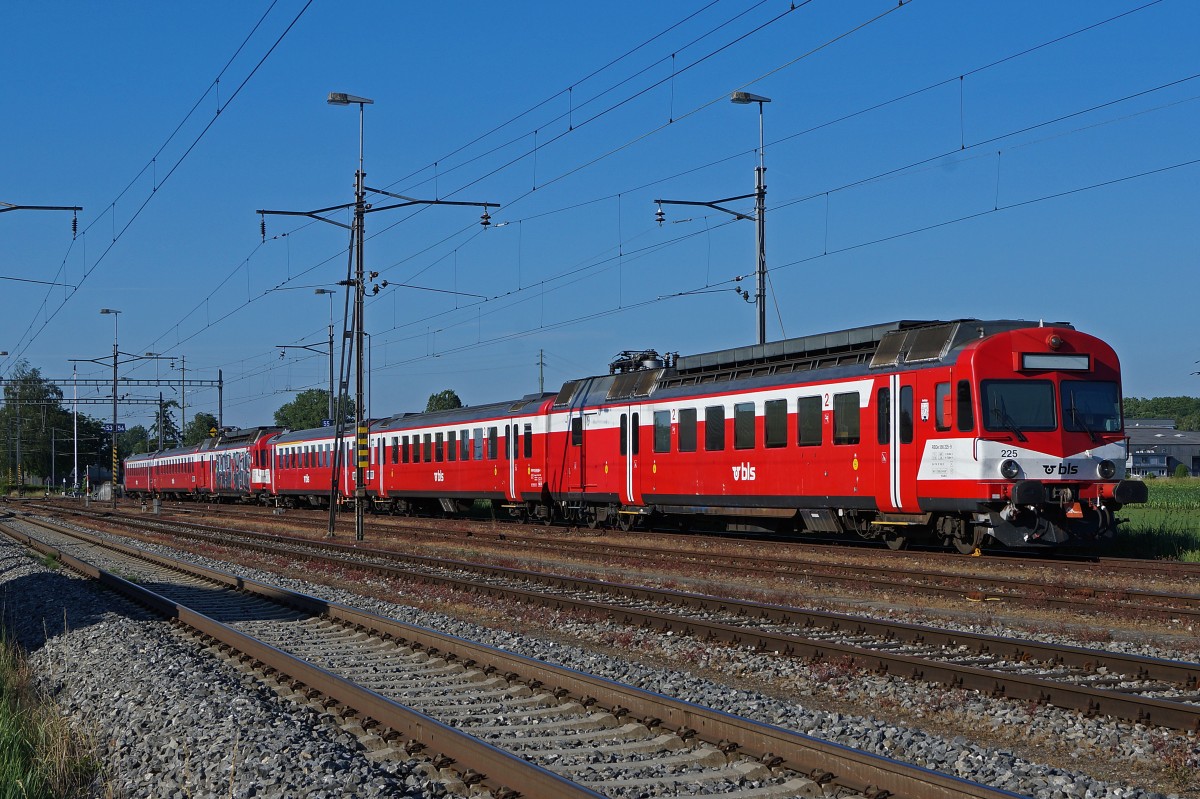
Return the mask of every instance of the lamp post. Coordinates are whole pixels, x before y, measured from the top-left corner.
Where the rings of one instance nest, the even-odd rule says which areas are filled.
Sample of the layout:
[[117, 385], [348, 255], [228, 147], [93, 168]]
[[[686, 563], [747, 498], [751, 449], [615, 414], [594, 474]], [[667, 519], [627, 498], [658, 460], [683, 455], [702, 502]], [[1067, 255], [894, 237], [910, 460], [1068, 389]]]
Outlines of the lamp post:
[[365, 473], [369, 454], [367, 428], [364, 415], [364, 360], [363, 355], [364, 335], [363, 315], [365, 290], [364, 271], [364, 214], [365, 208], [364, 173], [364, 110], [366, 104], [373, 104], [372, 100], [344, 93], [330, 92], [327, 102], [332, 105], [344, 105], [357, 104], [359, 109], [359, 166], [355, 176], [355, 210], [352, 234], [355, 244], [355, 282], [354, 313], [355, 385], [356, 396], [355, 419], [355, 540], [364, 540], [364, 515], [366, 498]]
[[110, 506], [115, 510], [116, 504], [117, 483], [119, 463], [118, 458], [117, 431], [118, 375], [118, 324], [119, 314], [123, 312], [115, 309], [103, 308], [99, 312], [104, 315], [114, 315], [113, 378], [112, 430], [111, 434], [112, 448], [111, 462], [112, 470], [112, 485]]
[[[364, 539], [364, 514], [367, 495], [364, 480], [369, 455], [367, 426], [364, 417], [364, 357], [363, 310], [366, 281], [364, 271], [364, 214], [417, 205], [451, 205], [484, 207], [480, 222], [485, 229], [492, 224], [487, 208], [498, 207], [496, 203], [418, 199], [364, 186], [364, 108], [366, 104], [373, 104], [373, 100], [339, 92], [330, 92], [326, 101], [331, 105], [359, 105], [359, 162], [355, 183], [355, 199], [353, 203], [331, 206], [313, 211], [286, 211], [259, 209], [260, 216], [270, 214], [305, 216], [351, 230], [355, 256], [355, 277], [342, 285], [353, 285], [355, 290], [353, 339], [355, 352], [356, 394], [355, 423], [355, 540]], [[330, 507], [329, 536], [333, 536], [338, 485], [339, 455], [335, 455]], [[355, 211], [352, 227], [331, 219], [322, 214], [350, 208]], [[364, 201], [367, 190], [401, 201], [384, 205], [369, 205]], [[341, 453], [342, 426], [340, 418], [335, 429], [336, 453]], [[260, 225], [264, 241], [266, 232], [264, 220]], [[372, 280], [378, 273], [371, 273]]]
[[756, 202], [756, 248], [757, 252], [756, 279], [757, 342], [761, 346], [766, 342], [766, 265], [765, 242], [765, 196], [766, 192], [765, 177], [763, 126], [763, 105], [771, 100], [766, 97], [736, 90], [731, 96], [731, 103], [742, 104], [758, 103], [759, 113], [759, 131], [758, 164], [755, 170], [756, 180], [755, 194]]
[[313, 291], [315, 295], [328, 295], [330, 306], [330, 319], [328, 327], [329, 369], [328, 382], [329, 387], [328, 408], [328, 419], [333, 423], [335, 412], [334, 383], [334, 335], [333, 312], [333, 298], [336, 293], [333, 289], [317, 288]]
[[[742, 104], [758, 103], [759, 109], [759, 131], [758, 164], [756, 168], [756, 187], [754, 193], [725, 198], [713, 201], [700, 201], [657, 199], [653, 201], [659, 206], [655, 217], [660, 227], [665, 220], [662, 204], [702, 206], [727, 213], [738, 219], [754, 220], [756, 224], [756, 277], [757, 345], [764, 345], [766, 341], [766, 265], [765, 242], [765, 196], [766, 192], [763, 129], [763, 104], [771, 102], [770, 98], [736, 90], [731, 96], [731, 103]], [[722, 206], [721, 204], [750, 198], [754, 196], [756, 203], [754, 216], [750, 216]], [[739, 289], [738, 293], [748, 301], [749, 294]]]

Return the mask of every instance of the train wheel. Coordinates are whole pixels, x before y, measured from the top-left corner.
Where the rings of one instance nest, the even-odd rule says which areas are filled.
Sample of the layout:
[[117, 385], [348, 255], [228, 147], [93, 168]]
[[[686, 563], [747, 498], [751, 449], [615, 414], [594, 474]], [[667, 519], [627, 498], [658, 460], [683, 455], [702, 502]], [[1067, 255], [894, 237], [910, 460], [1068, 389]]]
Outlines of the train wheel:
[[636, 522], [636, 516], [628, 513], [619, 513], [617, 516], [617, 525], [620, 530], [624, 532], [627, 532], [631, 530]]
[[907, 536], [895, 534], [887, 534], [884, 539], [886, 546], [893, 551], [899, 551], [907, 549], [909, 544], [909, 539]]
[[588, 507], [581, 512], [584, 520], [588, 528], [593, 530], [598, 528], [600, 524], [599, 514], [595, 508]]
[[983, 528], [975, 528], [967, 534], [967, 538], [956, 537], [952, 539], [951, 543], [958, 552], [965, 555], [969, 555], [973, 554], [981, 547], [985, 532]]

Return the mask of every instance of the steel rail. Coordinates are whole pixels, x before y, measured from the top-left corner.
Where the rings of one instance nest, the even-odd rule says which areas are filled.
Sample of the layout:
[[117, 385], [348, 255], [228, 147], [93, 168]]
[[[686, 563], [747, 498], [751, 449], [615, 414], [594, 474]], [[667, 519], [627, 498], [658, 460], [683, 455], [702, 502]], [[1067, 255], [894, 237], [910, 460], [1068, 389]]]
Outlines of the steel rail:
[[[525, 796], [539, 798], [602, 799], [602, 795], [494, 746], [280, 650], [159, 594], [85, 562], [60, 549], [21, 532], [4, 528], [7, 535], [42, 553], [56, 558], [65, 565], [164, 617], [177, 620], [201, 634], [228, 646], [269, 668], [300, 682], [346, 708], [352, 709], [405, 737], [458, 762], [467, 764], [482, 776], [482, 782], [497, 791], [514, 790]], [[225, 576], [217, 581], [240, 590], [250, 590], [281, 603], [316, 612], [318, 601], [304, 602], [300, 595], [256, 583], [251, 584]], [[211, 580], [218, 574], [209, 570], [198, 570]], [[171, 565], [163, 560], [158, 565]]]
[[[345, 623], [441, 657], [504, 669], [506, 678], [581, 701], [585, 706], [600, 705], [619, 717], [630, 715], [651, 727], [660, 726], [711, 741], [736, 742], [732, 750], [804, 774], [823, 785], [835, 784], [843, 791], [878, 797], [910, 797], [914, 799], [1017, 799], [1018, 794], [841, 745], [498, 649], [457, 637], [228, 573], [178, 561], [37, 520], [22, 520], [162, 566], [197, 576], [301, 610]], [[7, 534], [83, 572], [124, 593], [149, 594], [151, 603], [191, 625], [193, 618], [221, 635], [204, 632], [219, 640], [227, 628], [205, 616], [195, 614], [147, 590], [87, 564], [29, 535], [5, 528]], [[419, 741], [418, 735], [461, 736], [457, 731], [400, 705], [396, 706], [417, 717], [418, 724], [403, 729], [363, 708], [363, 714]], [[350, 708], [357, 699], [394, 704], [372, 692], [349, 684], [358, 691], [347, 691], [348, 702], [331, 693], [327, 695]], [[571, 782], [574, 791], [525, 792], [531, 798], [600, 796]], [[326, 678], [347, 682], [311, 665], [308, 679], [295, 675], [307, 685], [326, 694], [320, 681]], [[531, 764], [477, 741], [494, 760], [497, 752], [527, 767]], [[491, 773], [507, 775], [508, 760], [493, 765]], [[272, 657], [280, 651], [259, 643], [261, 654]], [[268, 661], [232, 642], [233, 646], [269, 666]], [[444, 740], [431, 746], [453, 757]], [[458, 761], [471, 764], [472, 748]], [[234, 639], [249, 638], [233, 629]], [[521, 789], [515, 779], [508, 786]], [[557, 774], [538, 769], [559, 780]]]
[[[671, 560], [735, 571], [740, 575], [751, 574], [776, 578], [800, 576], [813, 581], [862, 587], [867, 576], [872, 588], [904, 591], [913, 594], [976, 601], [1000, 601], [1042, 608], [1051, 607], [1090, 612], [1102, 607], [1108, 612], [1119, 611], [1168, 619], [1184, 618], [1200, 625], [1200, 596], [1175, 592], [1163, 592], [1127, 587], [1106, 589], [1080, 584], [1067, 586], [1026, 579], [1000, 576], [966, 575], [944, 571], [905, 569], [905, 579], [896, 579], [896, 567], [855, 564], [834, 564], [816, 561], [773, 559], [773, 565], [764, 565], [762, 555], [712, 554], [687, 550], [665, 550], [637, 545], [621, 547], [620, 555], [627, 557], [640, 557], [649, 561]], [[491, 534], [501, 541], [561, 548], [563, 542], [534, 536], [517, 538], [504, 534]], [[576, 552], [586, 551], [612, 556], [612, 546], [572, 540], [571, 546]], [[301, 541], [306, 539], [239, 529], [242, 535]], [[217, 532], [228, 532], [227, 528], [180, 520], [174, 523]], [[333, 542], [323, 542], [332, 547], [338, 546]], [[68, 514], [82, 511], [67, 509]]]
[[[416, 581], [527, 604], [597, 615], [630, 625], [678, 633], [809, 659], [841, 659], [855, 667], [1012, 698], [1044, 702], [1090, 714], [1103, 714], [1137, 722], [1184, 730], [1200, 730], [1200, 706], [944, 661], [807, 638], [802, 636], [546, 594], [539, 591], [508, 588], [376, 564], [280, 549], [261, 543], [252, 547], [277, 554], [294, 555], [408, 581]], [[1020, 661], [1035, 660], [1092, 670], [1107, 669], [1139, 679], [1163, 680], [1193, 690], [1200, 686], [1200, 665], [1141, 656], [944, 629], [920, 625], [840, 614], [534, 572], [297, 539], [289, 539], [315, 549], [330, 548], [359, 557], [376, 557], [430, 564], [440, 568], [464, 570], [489, 577], [540, 583], [560, 590], [599, 592], [711, 612], [733, 613], [770, 622], [949, 648], [966, 646], [976, 652]], [[261, 533], [251, 537], [280, 538]]]

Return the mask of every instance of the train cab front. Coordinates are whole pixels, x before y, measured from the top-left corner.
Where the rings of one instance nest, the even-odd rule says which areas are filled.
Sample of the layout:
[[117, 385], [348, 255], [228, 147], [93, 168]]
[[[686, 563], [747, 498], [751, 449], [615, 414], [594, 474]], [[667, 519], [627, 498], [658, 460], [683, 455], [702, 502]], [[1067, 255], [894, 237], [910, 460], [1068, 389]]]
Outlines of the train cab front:
[[1119, 363], [1113, 349], [1098, 339], [1068, 328], [1042, 328], [1018, 329], [980, 347], [975, 358], [980, 414], [977, 445], [981, 472], [990, 492], [980, 523], [993, 538], [1008, 546], [1088, 546], [1114, 539], [1119, 519], [1114, 515], [1123, 505], [1146, 502], [1146, 485], [1140, 481], [1126, 479], [1127, 439], [1123, 430]]

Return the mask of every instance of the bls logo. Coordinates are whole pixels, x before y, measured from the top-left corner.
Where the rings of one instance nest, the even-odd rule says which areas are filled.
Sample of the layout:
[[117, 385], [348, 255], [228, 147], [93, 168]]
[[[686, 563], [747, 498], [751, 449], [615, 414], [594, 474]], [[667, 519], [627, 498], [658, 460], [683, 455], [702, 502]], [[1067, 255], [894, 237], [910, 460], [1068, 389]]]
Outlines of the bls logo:
[[747, 463], [743, 463], [739, 465], [732, 466], [733, 479], [736, 481], [754, 481], [756, 478], [755, 467]]
[[1068, 475], [1074, 475], [1078, 473], [1078, 464], [1073, 464], [1061, 463], [1056, 466], [1052, 464], [1048, 465], [1043, 465], [1043, 469], [1047, 475], [1052, 475], [1056, 473], [1061, 476]]
[[433, 474], [433, 478], [435, 482], [443, 482], [445, 478], [444, 477], [444, 472], [441, 470], [436, 470]]

